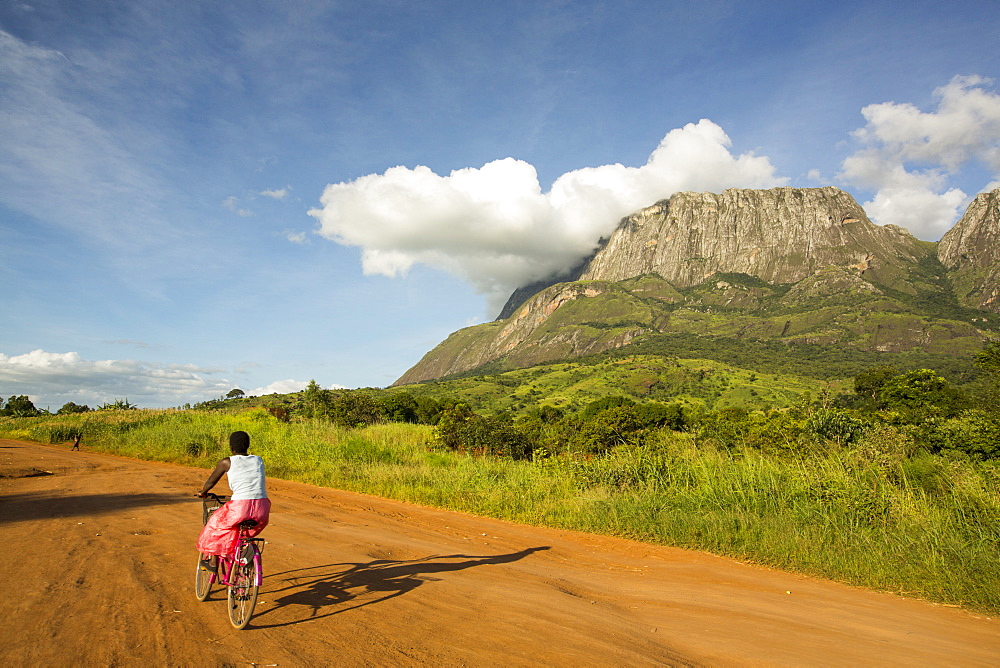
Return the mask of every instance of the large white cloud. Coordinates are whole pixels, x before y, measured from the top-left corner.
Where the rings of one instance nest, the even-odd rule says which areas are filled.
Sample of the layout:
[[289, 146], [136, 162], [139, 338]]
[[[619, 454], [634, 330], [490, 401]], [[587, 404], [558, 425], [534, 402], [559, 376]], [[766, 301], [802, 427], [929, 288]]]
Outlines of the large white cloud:
[[214, 398], [225, 393], [233, 387], [230, 381], [216, 377], [222, 370], [191, 365], [163, 365], [132, 360], [109, 360], [93, 361], [85, 360], [77, 352], [57, 353], [35, 350], [21, 355], [11, 356], [0, 353], [0, 389], [6, 400], [11, 395], [28, 395], [41, 408], [50, 407], [53, 411], [70, 401], [92, 407], [126, 397], [133, 403], [142, 406], [167, 406]]
[[[920, 238], [938, 240], [953, 224], [968, 200], [967, 194], [956, 188], [948, 188], [947, 177], [973, 162], [982, 165], [992, 173], [994, 179], [1000, 178], [1000, 96], [985, 89], [990, 80], [977, 76], [956, 76], [946, 85], [934, 91], [939, 106], [931, 112], [923, 112], [912, 104], [888, 102], [866, 106], [861, 112], [868, 123], [853, 134], [864, 146], [843, 162], [840, 177], [850, 183], [875, 191], [874, 199], [863, 204], [871, 217], [881, 224], [893, 223], [907, 228]], [[995, 184], [983, 184], [987, 188]]]
[[623, 216], [681, 190], [721, 190], [728, 187], [767, 187], [782, 184], [769, 160], [749, 153], [735, 156], [730, 152], [731, 140], [717, 124], [705, 119], [668, 133], [641, 168], [617, 164], [577, 170], [558, 177], [548, 193], [543, 193], [533, 165], [509, 158], [439, 176], [426, 167], [394, 167], [385, 172], [327, 186], [321, 199], [322, 207], [309, 212], [319, 220], [319, 234], [338, 243], [361, 248], [364, 273], [400, 276], [418, 262], [445, 270], [469, 282], [478, 291], [489, 296], [492, 307], [497, 309], [513, 288], [570, 268], [594, 248], [601, 237], [610, 233]]

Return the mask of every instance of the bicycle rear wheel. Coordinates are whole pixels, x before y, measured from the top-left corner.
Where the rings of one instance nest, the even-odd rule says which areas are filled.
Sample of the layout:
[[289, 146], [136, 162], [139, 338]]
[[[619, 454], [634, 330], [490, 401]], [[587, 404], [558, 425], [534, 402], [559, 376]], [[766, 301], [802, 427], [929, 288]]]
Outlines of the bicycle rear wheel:
[[195, 588], [196, 597], [198, 601], [205, 601], [209, 595], [213, 578], [213, 573], [202, 568], [202, 560], [206, 556], [199, 553], [196, 573]]
[[242, 629], [246, 627], [253, 613], [258, 595], [259, 583], [262, 577], [261, 567], [261, 560], [258, 548], [254, 543], [248, 542], [238, 562], [234, 565], [230, 584], [228, 588], [227, 599], [231, 624], [237, 629]]

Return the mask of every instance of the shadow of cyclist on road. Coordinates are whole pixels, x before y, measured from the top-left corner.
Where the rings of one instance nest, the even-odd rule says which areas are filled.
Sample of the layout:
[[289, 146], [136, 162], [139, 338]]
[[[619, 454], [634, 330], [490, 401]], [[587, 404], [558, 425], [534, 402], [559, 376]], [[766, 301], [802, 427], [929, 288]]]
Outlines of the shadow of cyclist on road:
[[[537, 551], [550, 549], [547, 545], [525, 549], [514, 553], [488, 556], [452, 555], [434, 555], [420, 559], [402, 561], [381, 559], [359, 564], [334, 564], [275, 574], [273, 578], [285, 576], [284, 580], [288, 585], [271, 593], [289, 592], [274, 599], [275, 607], [257, 614], [257, 620], [283, 607], [297, 605], [312, 608], [308, 619], [317, 619], [388, 600], [410, 592], [428, 581], [439, 581], [431, 574], [458, 571], [473, 567], [508, 563], [517, 561]], [[366, 599], [361, 602], [321, 614], [324, 608], [360, 598]], [[282, 626], [302, 621], [279, 623], [271, 626]], [[369, 594], [377, 594], [376, 599], [369, 598]], [[258, 628], [268, 624], [256, 624]]]

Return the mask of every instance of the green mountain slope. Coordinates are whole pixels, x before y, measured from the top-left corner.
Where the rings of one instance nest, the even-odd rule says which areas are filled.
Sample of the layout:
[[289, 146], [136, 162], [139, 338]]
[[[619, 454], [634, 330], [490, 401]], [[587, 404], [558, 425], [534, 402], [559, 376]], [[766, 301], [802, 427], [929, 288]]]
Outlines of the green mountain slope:
[[575, 410], [605, 396], [625, 396], [638, 401], [680, 402], [693, 411], [734, 406], [749, 408], [786, 407], [802, 401], [807, 397], [816, 398], [825, 392], [833, 395], [850, 388], [850, 381], [811, 378], [782, 373], [763, 373], [708, 359], [683, 359], [654, 354], [563, 362], [498, 373], [432, 381], [396, 389], [417, 396], [427, 396], [435, 398], [456, 397], [476, 410], [519, 414], [543, 406]]
[[531, 301], [549, 303], [548, 309], [527, 307], [522, 316], [459, 330], [426, 355], [425, 359], [396, 383], [406, 384], [482, 369], [497, 372], [579, 357], [617, 348], [642, 346], [668, 335], [692, 335], [737, 341], [779, 341], [787, 345], [808, 344], [871, 352], [917, 351], [966, 357], [981, 347], [983, 339], [996, 335], [997, 325], [992, 315], [958, 306], [943, 278], [925, 275], [925, 283], [912, 294], [875, 286], [839, 268], [829, 268], [792, 285], [773, 285], [743, 274], [720, 274], [701, 284], [680, 291], [658, 276], [643, 276], [619, 282], [585, 281], [549, 287]]

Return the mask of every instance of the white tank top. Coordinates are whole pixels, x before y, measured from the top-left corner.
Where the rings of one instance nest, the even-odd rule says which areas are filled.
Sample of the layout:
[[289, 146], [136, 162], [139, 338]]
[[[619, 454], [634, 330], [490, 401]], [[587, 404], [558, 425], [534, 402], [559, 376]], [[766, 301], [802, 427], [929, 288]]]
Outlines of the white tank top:
[[247, 500], [267, 498], [265, 482], [264, 464], [261, 458], [255, 455], [230, 455], [230, 468], [228, 472], [228, 484], [233, 493], [231, 500]]

